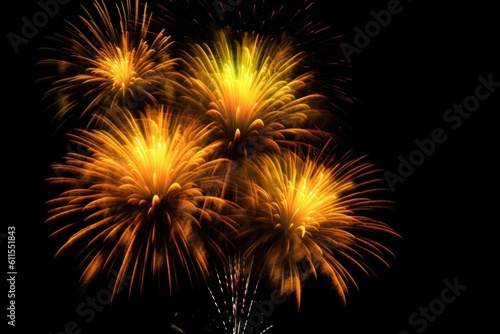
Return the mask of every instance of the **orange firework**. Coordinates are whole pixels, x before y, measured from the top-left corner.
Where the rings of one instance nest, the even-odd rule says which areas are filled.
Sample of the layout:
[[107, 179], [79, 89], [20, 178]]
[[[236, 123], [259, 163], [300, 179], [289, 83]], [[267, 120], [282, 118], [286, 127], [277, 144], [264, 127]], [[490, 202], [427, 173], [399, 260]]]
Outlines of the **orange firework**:
[[307, 55], [302, 52], [295, 52], [291, 40], [283, 36], [278, 38], [266, 38], [257, 34], [243, 33], [241, 39], [233, 41], [232, 32], [228, 28], [217, 31], [211, 44], [193, 44], [191, 51], [183, 51], [184, 68], [179, 84], [179, 98], [191, 105], [192, 111], [218, 130], [218, 144], [222, 155], [235, 159], [242, 157], [254, 156], [259, 151], [279, 151], [279, 147], [295, 147], [308, 140], [318, 140], [323, 133], [314, 127], [314, 121], [318, 116], [327, 114], [323, 108], [324, 96], [309, 92], [313, 89], [314, 73], [304, 70], [302, 62]]
[[82, 277], [83, 285], [106, 269], [116, 269], [119, 273], [115, 288], [119, 287], [125, 275], [132, 275], [130, 290], [138, 286], [141, 292], [148, 277], [165, 274], [171, 290], [177, 286], [177, 274], [180, 270], [188, 274], [189, 279], [197, 277], [206, 278], [209, 272], [208, 253], [223, 255], [216, 243], [210, 236], [219, 226], [233, 230], [233, 221], [219, 213], [229, 202], [204, 194], [204, 188], [222, 181], [212, 176], [213, 171], [222, 160], [206, 160], [211, 153], [206, 141], [211, 132], [192, 118], [172, 114], [171, 110], [148, 108], [146, 113], [137, 119], [123, 111], [124, 118], [101, 118], [109, 130], [82, 130], [68, 136], [73, 142], [85, 146], [90, 154], [68, 153], [65, 163], [53, 166], [58, 175], [70, 175], [49, 178], [50, 184], [66, 187], [59, 197], [48, 202], [51, 208], [47, 222], [63, 224], [54, 235], [77, 229], [56, 254], [64, 252], [77, 245], [83, 246], [85, 268]]
[[253, 213], [249, 214], [247, 222], [241, 229], [241, 240], [247, 244], [245, 256], [250, 255], [257, 257], [261, 276], [266, 278], [281, 289], [284, 294], [295, 293], [299, 306], [303, 281], [310, 275], [317, 277], [318, 273], [327, 276], [341, 298], [345, 302], [349, 285], [356, 285], [356, 281], [349, 268], [353, 266], [367, 273], [370, 273], [370, 266], [365, 255], [369, 255], [387, 264], [383, 257], [385, 253], [391, 254], [387, 247], [376, 241], [377, 233], [387, 234], [397, 236], [396, 232], [386, 224], [370, 217], [369, 212], [390, 207], [391, 201], [380, 199], [381, 189], [375, 183], [381, 180], [376, 177], [377, 170], [360, 158], [354, 159], [347, 155], [339, 160], [308, 156], [301, 157], [290, 152], [285, 152], [281, 155], [272, 155], [260, 156], [254, 161], [253, 174], [246, 175], [249, 179], [248, 187], [254, 190], [254, 197]]
[[145, 104], [165, 102], [170, 93], [171, 72], [175, 64], [175, 59], [171, 57], [171, 39], [161, 31], [153, 36], [149, 30], [151, 16], [146, 5], [142, 5], [136, 0], [134, 4], [129, 0], [116, 5], [116, 20], [104, 3], [96, 0], [93, 5], [97, 15], [84, 8], [87, 17], [79, 16], [83, 29], [67, 21], [65, 34], [56, 34], [52, 39], [61, 45], [48, 51], [60, 53], [60, 58], [50, 58], [42, 60], [38, 64], [56, 66], [56, 75], [50, 75], [45, 79], [51, 81], [51, 87], [46, 96], [56, 96], [57, 118], [76, 112], [79, 116], [104, 112], [102, 106], [107, 107], [115, 104], [132, 109], [138, 109]]

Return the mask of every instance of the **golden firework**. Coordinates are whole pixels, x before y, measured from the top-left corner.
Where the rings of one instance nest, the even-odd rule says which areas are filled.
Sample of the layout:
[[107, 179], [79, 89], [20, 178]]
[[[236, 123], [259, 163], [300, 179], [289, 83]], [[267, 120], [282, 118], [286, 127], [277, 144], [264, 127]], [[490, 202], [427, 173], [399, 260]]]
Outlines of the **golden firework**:
[[141, 109], [146, 104], [164, 103], [171, 93], [172, 72], [176, 61], [171, 55], [172, 40], [163, 31], [153, 34], [149, 31], [152, 17], [148, 11], [147, 4], [141, 5], [139, 1], [127, 0], [116, 4], [116, 13], [112, 13], [107, 7], [104, 0], [100, 2], [96, 0], [94, 4], [95, 14], [82, 6], [86, 16], [79, 16], [81, 27], [67, 21], [65, 33], [51, 37], [61, 46], [48, 50], [60, 54], [60, 58], [49, 58], [42, 60], [38, 64], [54, 66], [57, 73], [44, 78], [50, 81], [51, 86], [46, 95], [55, 96], [56, 116], [60, 118], [75, 113], [79, 116], [91, 114], [91, 117], [104, 111], [103, 107], [109, 107], [115, 104], [131, 109]]
[[370, 273], [370, 262], [363, 256], [370, 255], [386, 264], [383, 254], [392, 254], [387, 247], [376, 241], [377, 233], [396, 236], [396, 232], [386, 224], [373, 218], [368, 213], [380, 209], [390, 208], [391, 201], [381, 199], [378, 195], [383, 189], [376, 186], [377, 178], [373, 165], [365, 162], [360, 158], [355, 159], [347, 155], [337, 160], [320, 157], [313, 158], [309, 155], [304, 157], [287, 151], [280, 155], [271, 155], [261, 156], [254, 160], [253, 173], [248, 175], [248, 188], [253, 189], [253, 214], [251, 210], [246, 223], [241, 229], [241, 241], [246, 242], [245, 255], [255, 255], [259, 260], [260, 275], [279, 287], [284, 294], [295, 293], [299, 306], [303, 281], [311, 275], [317, 277], [318, 272], [328, 277], [344, 303], [349, 285], [356, 285], [356, 281], [351, 272], [352, 267], [360, 269], [366, 273]]
[[59, 197], [49, 201], [50, 208], [48, 222], [64, 224], [53, 235], [57, 235], [67, 230], [74, 232], [60, 249], [58, 255], [74, 246], [83, 246], [85, 269], [81, 278], [84, 285], [107, 269], [115, 269], [119, 272], [115, 287], [119, 287], [125, 275], [132, 275], [130, 290], [136, 287], [142, 290], [148, 277], [164, 274], [172, 291], [177, 285], [177, 272], [186, 272], [189, 279], [199, 277], [206, 279], [209, 271], [208, 254], [223, 255], [216, 242], [210, 239], [209, 228], [212, 234], [219, 228], [234, 229], [233, 222], [219, 212], [229, 202], [204, 194], [204, 188], [222, 181], [213, 176], [213, 171], [222, 160], [207, 160], [211, 149], [206, 140], [210, 132], [194, 119], [175, 114], [170, 110], [148, 108], [146, 113], [137, 119], [123, 110], [123, 118], [102, 119], [109, 130], [81, 130], [68, 136], [72, 141], [87, 148], [88, 155], [75, 152], [67, 153], [65, 163], [53, 166], [58, 176], [47, 180], [54, 186], [58, 185], [66, 188]]
[[321, 132], [314, 128], [314, 118], [325, 113], [321, 106], [325, 99], [323, 95], [312, 93], [315, 73], [304, 69], [303, 61], [307, 55], [303, 52], [295, 52], [291, 39], [282, 36], [275, 38], [264, 37], [254, 33], [242, 33], [241, 38], [235, 38], [231, 29], [221, 29], [215, 33], [212, 43], [192, 44], [191, 51], [182, 51], [183, 69], [178, 88], [179, 99], [187, 102], [192, 108], [192, 112], [204, 117], [205, 121], [218, 129], [218, 143], [221, 153], [232, 158], [254, 156], [257, 152], [267, 150], [278, 151], [280, 147], [296, 147], [301, 143], [316, 137]]

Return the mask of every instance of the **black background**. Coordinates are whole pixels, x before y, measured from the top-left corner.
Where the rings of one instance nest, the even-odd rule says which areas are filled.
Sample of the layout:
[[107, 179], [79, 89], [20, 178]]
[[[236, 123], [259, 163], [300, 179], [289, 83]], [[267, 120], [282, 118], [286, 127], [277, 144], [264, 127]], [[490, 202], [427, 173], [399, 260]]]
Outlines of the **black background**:
[[[350, 73], [352, 81], [346, 92], [357, 100], [345, 108], [349, 126], [348, 135], [353, 148], [369, 155], [382, 169], [397, 172], [399, 155], [408, 156], [416, 147], [413, 140], [428, 138], [433, 129], [441, 126], [449, 137], [392, 193], [398, 209], [389, 221], [404, 239], [394, 244], [395, 258], [390, 260], [391, 270], [381, 269], [378, 277], [360, 278], [360, 291], [352, 290], [345, 307], [340, 306], [337, 297], [321, 280], [306, 285], [300, 311], [296, 312], [291, 304], [279, 305], [266, 323], [275, 325], [271, 333], [307, 332], [312, 333], [400, 333], [403, 329], [415, 334], [417, 328], [409, 324], [408, 317], [441, 296], [445, 280], [456, 280], [468, 288], [425, 328], [425, 333], [449, 333], [471, 328], [473, 332], [488, 332], [495, 329], [498, 297], [497, 279], [494, 270], [498, 263], [495, 234], [499, 216], [496, 212], [498, 195], [497, 134], [500, 86], [456, 131], [446, 126], [442, 118], [445, 111], [474, 93], [480, 75], [500, 81], [499, 50], [500, 43], [498, 11], [487, 1], [452, 2], [438, 5], [433, 1], [401, 1], [404, 9], [352, 59]], [[9, 31], [19, 33], [22, 25], [21, 17], [31, 15], [40, 8], [35, 1], [4, 3], [3, 62], [3, 122], [4, 227], [16, 226], [16, 328], [18, 332], [59, 333], [70, 320], [81, 324], [81, 333], [130, 332], [133, 325], [141, 333], [165, 333], [170, 321], [186, 328], [193, 325], [195, 308], [195, 293], [183, 301], [189, 305], [174, 318], [175, 310], [168, 308], [168, 303], [152, 296], [122, 300], [114, 308], [102, 310], [88, 326], [77, 316], [76, 309], [81, 301], [77, 291], [77, 277], [69, 257], [57, 262], [52, 259], [57, 246], [48, 239], [49, 230], [43, 223], [45, 213], [43, 203], [53, 195], [43, 180], [50, 174], [49, 167], [65, 153], [66, 144], [62, 137], [54, 134], [56, 126], [40, 100], [45, 88], [34, 83], [40, 76], [34, 63], [39, 59], [38, 48], [44, 45], [44, 37], [61, 29], [63, 19], [72, 20], [81, 12], [77, 0], [61, 7], [58, 14], [15, 54], [6, 36]], [[388, 1], [317, 1], [317, 19], [326, 21], [345, 42], [353, 44], [356, 25], [362, 29], [372, 18], [369, 11], [387, 8]], [[94, 296], [99, 286], [85, 296]]]

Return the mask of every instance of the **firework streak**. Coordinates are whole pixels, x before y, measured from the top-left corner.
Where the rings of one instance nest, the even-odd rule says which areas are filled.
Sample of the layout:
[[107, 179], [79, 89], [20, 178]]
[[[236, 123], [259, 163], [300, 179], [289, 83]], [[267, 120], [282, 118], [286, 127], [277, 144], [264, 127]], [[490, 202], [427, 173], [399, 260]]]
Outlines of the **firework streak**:
[[[252, 264], [246, 264], [240, 256], [233, 259], [230, 259], [228, 265], [224, 267], [224, 274], [216, 273], [219, 291], [213, 290], [209, 288], [210, 295], [217, 310], [222, 326], [215, 324], [217, 331], [224, 330], [224, 333], [231, 334], [256, 333], [265, 333], [273, 327], [272, 325], [267, 326], [263, 326], [265, 318], [271, 316], [274, 311], [275, 305], [282, 304], [285, 300], [276, 289], [271, 295], [271, 300], [255, 300], [259, 282], [252, 282], [251, 269], [252, 271]], [[260, 330], [255, 333], [254, 330]]]

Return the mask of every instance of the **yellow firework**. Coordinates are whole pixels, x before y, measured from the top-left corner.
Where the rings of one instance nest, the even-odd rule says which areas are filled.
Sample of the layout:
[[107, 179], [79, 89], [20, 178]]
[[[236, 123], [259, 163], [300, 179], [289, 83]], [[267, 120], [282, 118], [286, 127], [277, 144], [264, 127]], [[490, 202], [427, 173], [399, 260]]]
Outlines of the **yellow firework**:
[[311, 125], [315, 117], [323, 114], [322, 105], [324, 97], [319, 94], [312, 93], [315, 74], [303, 68], [303, 61], [307, 55], [294, 50], [292, 40], [283, 36], [268, 38], [252, 33], [242, 33], [241, 39], [233, 40], [233, 32], [228, 29], [222, 29], [215, 33], [212, 44], [193, 44], [191, 51], [183, 51], [184, 68], [179, 84], [179, 97], [188, 102], [196, 114], [200, 114], [219, 131], [218, 143], [223, 153], [233, 158], [243, 156], [254, 155], [258, 152], [271, 149], [276, 151], [282, 146], [295, 146], [308, 139], [315, 138], [320, 132]]
[[83, 115], [103, 112], [102, 106], [109, 107], [114, 103], [131, 109], [137, 109], [145, 103], [153, 103], [164, 102], [170, 93], [171, 73], [175, 64], [175, 59], [171, 57], [171, 38], [161, 31], [153, 36], [149, 30], [152, 18], [148, 11], [147, 4], [141, 6], [138, 1], [128, 0], [116, 4], [116, 13], [112, 13], [106, 6], [104, 1], [100, 2], [96, 0], [94, 4], [95, 14], [82, 7], [87, 17], [79, 16], [81, 26], [68, 22], [65, 33], [55, 35], [53, 39], [60, 45], [57, 49], [48, 49], [61, 55], [59, 58], [49, 58], [38, 62], [43, 65], [56, 66], [56, 75], [50, 75], [44, 79], [52, 81], [46, 96], [55, 96], [58, 118], [73, 113]]
[[255, 255], [261, 262], [256, 266], [261, 268], [260, 275], [267, 278], [286, 294], [295, 293], [299, 306], [303, 281], [312, 275], [316, 278], [318, 273], [327, 276], [345, 304], [349, 285], [357, 286], [350, 269], [357, 268], [367, 273], [371, 272], [368, 259], [372, 256], [386, 264], [383, 254], [391, 254], [388, 248], [375, 240], [381, 235], [398, 235], [389, 225], [365, 215], [378, 209], [390, 207], [390, 201], [380, 199], [381, 188], [374, 186], [378, 181], [375, 170], [371, 164], [363, 162], [361, 158], [351, 159], [348, 155], [338, 161], [308, 156], [302, 158], [290, 152], [280, 155], [259, 156], [254, 162], [254, 175], [249, 177], [252, 182], [247, 185], [254, 188], [254, 214], [249, 216], [248, 222], [241, 230], [242, 241], [248, 242], [245, 255]]
[[132, 276], [130, 290], [138, 287], [141, 292], [147, 279], [165, 274], [161, 279], [169, 283], [172, 292], [177, 285], [178, 273], [188, 274], [189, 279], [200, 278], [206, 279], [209, 269], [208, 254], [223, 255], [210, 236], [217, 237], [218, 227], [233, 230], [233, 221], [219, 213], [229, 202], [204, 194], [204, 188], [219, 182], [212, 174], [221, 160], [206, 161], [211, 147], [205, 142], [210, 132], [191, 118], [172, 114], [170, 110], [148, 108], [146, 113], [138, 119], [124, 113], [127, 117], [109, 119], [103, 118], [109, 130], [82, 130], [68, 136], [73, 142], [87, 148], [88, 155], [74, 152], [67, 154], [65, 163], [54, 166], [57, 177], [48, 180], [52, 185], [65, 187], [60, 196], [49, 201], [50, 209], [47, 223], [59, 224], [54, 235], [71, 235], [56, 255], [83, 246], [85, 270], [82, 275], [82, 284], [86, 285], [92, 278], [97, 277], [107, 268], [118, 270], [119, 274], [115, 286], [117, 290], [126, 274]]

